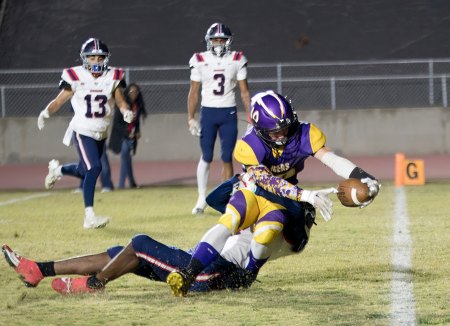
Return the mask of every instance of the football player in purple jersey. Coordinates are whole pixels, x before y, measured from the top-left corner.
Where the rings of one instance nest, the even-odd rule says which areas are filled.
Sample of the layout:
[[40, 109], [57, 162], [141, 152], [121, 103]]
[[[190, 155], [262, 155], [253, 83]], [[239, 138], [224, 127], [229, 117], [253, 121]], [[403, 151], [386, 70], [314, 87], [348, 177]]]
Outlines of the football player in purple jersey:
[[[299, 121], [289, 101], [272, 90], [253, 95], [251, 102], [251, 118], [253, 126], [237, 143], [234, 152], [235, 159], [244, 166], [247, 172], [245, 176], [261, 188], [278, 197], [290, 199], [303, 204], [309, 204], [319, 211], [326, 222], [332, 218], [332, 202], [327, 196], [337, 190], [333, 188], [314, 190], [301, 189], [298, 185], [297, 174], [303, 170], [305, 161], [309, 156], [319, 160], [343, 178], [357, 178], [368, 185], [371, 199], [362, 204], [362, 208], [369, 205], [378, 193], [380, 187], [376, 178], [366, 172], [347, 159], [336, 155], [326, 144], [326, 135], [312, 123]], [[250, 247], [249, 258], [245, 267], [249, 279], [255, 279], [260, 269], [272, 254], [271, 246], [280, 233], [288, 227], [290, 208], [278, 201], [259, 194], [254, 187], [242, 187], [231, 196], [223, 214], [216, 225], [207, 231], [197, 246], [187, 267], [168, 274], [167, 282], [175, 296], [185, 296], [198, 273], [217, 259], [228, 237], [254, 224], [253, 238]]]

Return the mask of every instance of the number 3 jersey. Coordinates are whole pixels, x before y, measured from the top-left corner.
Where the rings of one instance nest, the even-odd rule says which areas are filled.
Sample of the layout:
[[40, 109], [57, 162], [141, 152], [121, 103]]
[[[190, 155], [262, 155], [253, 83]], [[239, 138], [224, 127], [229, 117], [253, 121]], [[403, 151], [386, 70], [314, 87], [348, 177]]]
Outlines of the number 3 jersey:
[[190, 80], [202, 83], [202, 89], [201, 93], [202, 97], [201, 105], [204, 107], [211, 107], [215, 108], [230, 107], [236, 106], [235, 91], [237, 81], [247, 79], [247, 60], [242, 52], [234, 51], [227, 53], [221, 57], [215, 55], [208, 51], [205, 52], [197, 53], [193, 55], [189, 62], [191, 73]]
[[83, 135], [91, 137], [97, 140], [101, 140], [106, 138], [109, 125], [110, 125], [112, 116], [112, 108], [114, 108], [114, 102], [113, 93], [122, 81], [124, 74], [122, 69], [109, 67], [102, 75], [96, 78], [88, 71], [81, 66], [64, 69], [62, 73], [60, 88], [70, 88], [74, 94], [71, 99], [71, 104], [74, 111], [74, 115], [67, 130], [64, 142], [67, 146], [70, 141], [73, 131]]

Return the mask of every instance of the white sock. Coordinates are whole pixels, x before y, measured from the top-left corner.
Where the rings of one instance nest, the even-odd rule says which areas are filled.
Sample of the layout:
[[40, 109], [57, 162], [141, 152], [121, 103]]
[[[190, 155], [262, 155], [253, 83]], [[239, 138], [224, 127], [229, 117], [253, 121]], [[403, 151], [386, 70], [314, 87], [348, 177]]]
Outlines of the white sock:
[[59, 175], [60, 177], [63, 176], [62, 171], [62, 165], [59, 165], [55, 170], [55, 171], [58, 177]]
[[92, 206], [88, 206], [90, 207], [86, 207], [85, 210], [85, 216], [95, 216], [94, 210]]
[[202, 159], [200, 159], [200, 160], [197, 167], [197, 180], [199, 199], [201, 199], [205, 200], [206, 196], [207, 187], [209, 174], [210, 167], [210, 163], [208, 163]]

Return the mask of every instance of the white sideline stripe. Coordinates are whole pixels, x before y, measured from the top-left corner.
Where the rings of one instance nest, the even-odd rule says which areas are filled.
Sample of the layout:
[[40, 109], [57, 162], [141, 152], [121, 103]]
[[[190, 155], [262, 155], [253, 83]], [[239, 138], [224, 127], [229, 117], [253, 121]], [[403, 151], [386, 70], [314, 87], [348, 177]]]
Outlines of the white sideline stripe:
[[16, 203], [25, 201], [36, 198], [45, 197], [50, 195], [50, 193], [38, 193], [27, 196], [18, 198], [14, 198], [10, 200], [4, 202], [0, 202], [0, 206], [4, 206]]
[[409, 230], [409, 220], [407, 210], [406, 195], [403, 187], [396, 188], [395, 199], [393, 235], [392, 262], [392, 269], [393, 267], [391, 286], [391, 325], [417, 325], [415, 309], [415, 299], [413, 291], [413, 280], [411, 271], [412, 267], [411, 252], [412, 254], [412, 243]]

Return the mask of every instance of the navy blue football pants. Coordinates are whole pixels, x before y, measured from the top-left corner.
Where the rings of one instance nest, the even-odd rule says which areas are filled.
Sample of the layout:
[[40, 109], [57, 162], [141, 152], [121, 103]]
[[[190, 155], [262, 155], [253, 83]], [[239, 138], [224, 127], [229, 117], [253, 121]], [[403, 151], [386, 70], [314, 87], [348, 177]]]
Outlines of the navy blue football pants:
[[200, 113], [200, 126], [201, 130], [200, 143], [202, 154], [202, 159], [206, 162], [210, 163], [213, 159], [214, 149], [214, 145], [218, 134], [219, 135], [221, 147], [221, 160], [226, 163], [232, 162], [232, 154], [236, 143], [238, 130], [237, 125], [237, 107], [221, 108], [202, 107]]
[[[188, 264], [191, 258], [191, 254], [181, 249], [163, 244], [153, 239], [147, 235], [139, 234], [132, 238], [132, 246], [139, 260], [139, 265], [134, 274], [156, 281], [165, 282], [168, 274], [175, 270], [185, 268]], [[238, 288], [245, 285], [242, 280], [243, 270], [235, 265], [220, 257], [217, 261], [212, 264], [205, 269], [197, 276], [196, 280], [191, 286], [190, 291], [203, 292], [212, 290], [231, 289]], [[107, 252], [111, 258], [117, 255], [124, 247], [122, 246], [116, 246], [108, 249]]]

